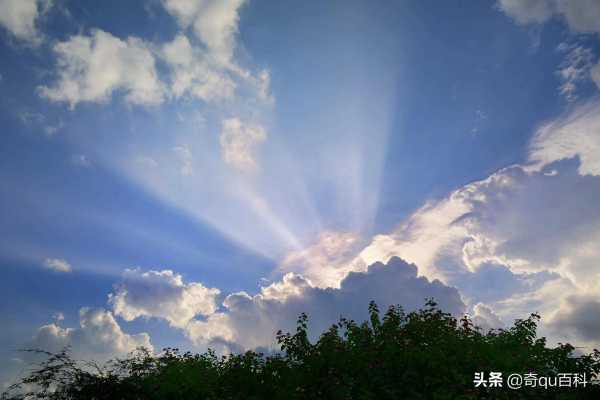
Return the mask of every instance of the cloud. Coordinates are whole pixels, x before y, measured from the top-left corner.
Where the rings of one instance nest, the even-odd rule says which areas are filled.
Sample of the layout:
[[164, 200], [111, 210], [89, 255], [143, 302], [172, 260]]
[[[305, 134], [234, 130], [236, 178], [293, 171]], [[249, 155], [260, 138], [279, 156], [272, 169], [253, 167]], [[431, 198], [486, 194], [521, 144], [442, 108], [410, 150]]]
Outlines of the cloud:
[[18, 113], [18, 117], [24, 125], [31, 129], [44, 131], [43, 132], [46, 136], [50, 137], [57, 133], [58, 131], [62, 129], [63, 125], [62, 121], [60, 119], [54, 123], [50, 123], [45, 115], [41, 113], [27, 110], [24, 110]]
[[232, 98], [236, 87], [235, 83], [222, 68], [212, 62], [205, 52], [193, 47], [185, 35], [179, 34], [170, 42], [163, 45], [160, 54], [171, 70], [170, 87], [172, 95], [178, 98], [185, 95], [192, 96], [207, 101]]
[[571, 331], [582, 336], [587, 323], [578, 317], [578, 308], [566, 300], [568, 296], [583, 295], [593, 304], [600, 299], [597, 282], [600, 278], [597, 261], [600, 257], [600, 206], [597, 201], [600, 196], [600, 124], [598, 103], [593, 102], [581, 105], [571, 112], [545, 124], [535, 134], [530, 145], [528, 165], [516, 165], [500, 170], [483, 180], [466, 185], [454, 191], [446, 198], [426, 204], [390, 234], [376, 236], [358, 257], [367, 263], [399, 256], [420, 266], [419, 272], [431, 279], [437, 278], [448, 285], [457, 286], [467, 304], [484, 303], [504, 320], [526, 317], [529, 312], [540, 311], [544, 328], [557, 340], [568, 336]]
[[288, 273], [280, 280], [262, 288], [258, 294], [252, 296], [245, 292], [232, 293], [224, 298], [221, 309], [217, 307], [216, 300], [220, 293], [217, 289], [210, 289], [198, 282], [183, 283], [182, 276], [168, 270], [143, 272], [138, 269], [126, 271], [121, 282], [109, 296], [114, 314], [130, 321], [142, 317], [164, 318], [172, 326], [180, 329], [198, 346], [210, 346], [232, 351], [261, 347], [271, 347], [275, 345], [275, 334], [278, 329], [293, 330], [298, 314], [306, 311], [310, 316], [312, 334], [318, 334], [342, 316], [359, 320], [367, 319], [367, 304], [373, 299], [384, 311], [389, 305], [400, 304], [408, 311], [422, 307], [426, 298], [434, 297], [444, 309], [457, 315], [464, 313], [465, 307], [457, 290], [436, 280], [432, 281], [417, 275], [417, 267], [394, 257], [386, 265], [379, 263], [372, 265], [364, 272], [351, 272], [344, 278], [338, 288], [318, 288], [300, 274]]
[[125, 94], [125, 100], [130, 104], [153, 105], [161, 103], [165, 95], [165, 90], [157, 74], [154, 56], [146, 43], [140, 39], [131, 37], [124, 41], [102, 30], [93, 30], [89, 36], [77, 35], [55, 45], [54, 51], [58, 58], [58, 79], [52, 86], [40, 86], [39, 91], [41, 96], [51, 101], [69, 103], [72, 108], [81, 102], [109, 102], [114, 92], [121, 91]]
[[122, 282], [116, 286], [115, 291], [109, 295], [109, 302], [112, 306], [114, 314], [128, 321], [141, 317], [152, 317], [166, 319], [173, 327], [184, 328], [193, 317], [199, 315], [210, 315], [218, 309], [215, 301], [220, 291], [214, 288], [207, 288], [200, 283], [196, 282], [185, 284], [181, 275], [177, 274], [170, 270], [143, 272], [139, 269], [129, 269], [124, 272]]
[[498, 5], [501, 10], [520, 24], [541, 23], [545, 22], [553, 15], [554, 11], [552, 2], [548, 0], [499, 0]]
[[591, 101], [581, 105], [570, 113], [546, 124], [539, 128], [533, 137], [529, 152], [529, 160], [539, 169], [555, 161], [578, 157], [580, 161], [579, 174], [600, 176], [600, 133], [600, 101]]
[[542, 171], [528, 172], [525, 167], [515, 166], [501, 170], [484, 180], [470, 184], [453, 192], [448, 198], [428, 205], [415, 213], [408, 221], [391, 234], [378, 236], [360, 255], [367, 263], [377, 259], [385, 260], [394, 255], [401, 256], [412, 262], [419, 260], [424, 263], [423, 273], [430, 278], [435, 277], [458, 284], [467, 272], [482, 273], [482, 269], [491, 264], [504, 266], [514, 273], [557, 272], [584, 286], [593, 272], [593, 259], [600, 254], [592, 245], [600, 234], [599, 207], [594, 200], [600, 196], [600, 178], [593, 176], [581, 176], [578, 171], [581, 167], [575, 158], [547, 165], [557, 174], [547, 174]]
[[[561, 0], [499, 0], [498, 8], [520, 25], [535, 24], [543, 24], [554, 16], [563, 18], [572, 33], [579, 34], [590, 34], [600, 32], [600, 2], [593, 0], [581, 0], [577, 1]], [[563, 43], [559, 46], [559, 50], [566, 51], [566, 55], [557, 72], [561, 79], [562, 83], [559, 88], [560, 93], [570, 102], [578, 98], [575, 94], [578, 84], [591, 78], [600, 88], [600, 69], [599, 64], [594, 65], [595, 56], [591, 49], [578, 45], [567, 45]]]
[[572, 295], [566, 298], [563, 305], [553, 317], [551, 321], [551, 328], [560, 333], [567, 332], [573, 339], [595, 344], [600, 343], [600, 296]]
[[579, 0], [575, 1], [561, 0], [499, 0], [498, 5], [501, 10], [520, 24], [544, 23], [554, 16], [560, 16], [565, 20], [571, 31], [578, 33], [592, 33], [600, 31], [600, 3], [594, 0]]
[[559, 50], [566, 52], [566, 57], [559, 66], [558, 74], [562, 82], [559, 88], [560, 93], [569, 101], [577, 100], [576, 91], [578, 83], [590, 79], [594, 56], [592, 50], [579, 45], [563, 45], [559, 46]]
[[482, 303], [479, 303], [474, 306], [472, 320], [475, 325], [481, 328], [484, 332], [488, 331], [492, 329], [496, 329], [503, 328], [504, 324], [501, 319], [497, 316], [491, 308], [487, 306]]
[[387, 264], [377, 263], [369, 267], [366, 272], [351, 272], [341, 283], [339, 289], [331, 288], [324, 289], [316, 287], [308, 280], [300, 275], [292, 273], [286, 274], [281, 281], [262, 288], [260, 293], [252, 296], [244, 292], [234, 293], [226, 297], [223, 303], [225, 310], [211, 315], [204, 320], [193, 320], [186, 329], [187, 335], [198, 345], [228, 344], [230, 350], [273, 346], [275, 341], [274, 333], [279, 329], [294, 330], [296, 317], [302, 312], [306, 312], [310, 318], [310, 329], [313, 337], [328, 327], [342, 316], [360, 321], [367, 319], [367, 304], [373, 299], [383, 311], [391, 304], [401, 304], [407, 312], [423, 306], [425, 297], [434, 297], [444, 309], [457, 315], [464, 311], [464, 306], [456, 289], [445, 285], [436, 280], [430, 281], [423, 277], [417, 277], [417, 267], [394, 257]]
[[81, 308], [79, 315], [80, 323], [78, 328], [64, 328], [55, 323], [42, 326], [37, 331], [31, 342], [27, 343], [27, 348], [37, 348], [52, 352], [57, 352], [70, 345], [75, 358], [79, 357], [104, 361], [118, 355], [123, 355], [134, 350], [138, 347], [142, 346], [154, 351], [147, 333], [132, 335], [124, 333], [110, 312], [102, 309]]
[[222, 129], [220, 135], [220, 142], [222, 158], [226, 163], [239, 170], [245, 172], [253, 172], [258, 169], [258, 165], [255, 159], [254, 151], [256, 146], [265, 140], [267, 136], [265, 130], [261, 126], [244, 124], [237, 118], [222, 120]]
[[36, 23], [40, 17], [46, 13], [52, 4], [52, 0], [2, 0], [0, 3], [0, 25], [2, 26], [18, 39], [38, 45], [41, 41], [41, 35], [37, 29]]
[[71, 266], [67, 261], [63, 259], [47, 258], [44, 262], [44, 266], [45, 268], [53, 270], [57, 272], [69, 272], [73, 271]]
[[235, 36], [239, 19], [239, 9], [245, 0], [162, 0], [165, 9], [176, 18], [179, 25], [185, 29], [192, 27], [194, 32], [206, 47], [211, 56], [217, 61], [223, 64], [230, 64], [235, 46]]
[[362, 243], [358, 235], [350, 232], [343, 232], [325, 231], [320, 234], [317, 242], [306, 248], [301, 250], [294, 251], [287, 255], [281, 263], [280, 269], [286, 271], [294, 271], [309, 279], [316, 287], [337, 287], [348, 272], [366, 269], [366, 265], [353, 265], [352, 261], [359, 249], [359, 247]]
[[[429, 202], [419, 209], [406, 221], [390, 234], [376, 235], [369, 246], [362, 250], [358, 258], [368, 265], [377, 261], [386, 261], [395, 255], [419, 266], [419, 273], [433, 279], [446, 279], [442, 259], [462, 259], [462, 246], [470, 237], [466, 226], [455, 222], [470, 212], [470, 205], [463, 200], [463, 192], [457, 191], [445, 199], [435, 202]], [[453, 264], [448, 266], [451, 273], [458, 268]], [[461, 264], [460, 268], [466, 271], [468, 267]]]
[[568, 25], [572, 31], [580, 33], [589, 33], [600, 32], [600, 2], [593, 0], [584, 0], [570, 1], [560, 0], [556, 2], [558, 13], [563, 15], [566, 20]]

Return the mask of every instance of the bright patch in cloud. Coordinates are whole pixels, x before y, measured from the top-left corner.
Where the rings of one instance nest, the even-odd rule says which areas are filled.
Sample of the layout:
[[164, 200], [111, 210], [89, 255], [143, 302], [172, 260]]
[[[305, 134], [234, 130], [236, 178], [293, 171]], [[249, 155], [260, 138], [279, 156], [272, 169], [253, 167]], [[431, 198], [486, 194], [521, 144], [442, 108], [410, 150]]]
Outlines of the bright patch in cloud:
[[362, 264], [358, 265], [352, 262], [358, 252], [361, 242], [358, 234], [327, 231], [320, 234], [317, 242], [305, 249], [294, 251], [287, 255], [281, 263], [280, 268], [285, 271], [294, 271], [300, 273], [311, 281], [316, 287], [338, 287], [343, 278], [351, 271], [362, 271], [366, 269], [366, 265]]

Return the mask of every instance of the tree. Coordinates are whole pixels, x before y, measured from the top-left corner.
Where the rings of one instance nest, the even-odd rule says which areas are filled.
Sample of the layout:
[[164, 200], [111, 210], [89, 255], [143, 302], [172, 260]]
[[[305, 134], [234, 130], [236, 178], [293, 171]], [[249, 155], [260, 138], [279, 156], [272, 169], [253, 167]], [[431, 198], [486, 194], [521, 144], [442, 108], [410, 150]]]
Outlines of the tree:
[[[370, 320], [360, 323], [342, 318], [321, 335], [315, 343], [308, 341], [308, 315], [300, 314], [295, 333], [276, 333], [281, 352], [268, 356], [251, 351], [219, 357], [211, 350], [203, 354], [182, 353], [169, 347], [157, 356], [142, 348], [123, 359], [116, 359], [102, 366], [72, 360], [67, 349], [57, 354], [45, 353], [48, 357], [27, 376], [1, 396], [3, 400], [40, 399], [221, 399], [535, 399], [563, 399], [600, 398], [599, 386], [593, 382], [600, 371], [600, 352], [576, 356], [572, 344], [561, 344], [554, 348], [547, 347], [545, 338], [538, 338], [536, 330], [540, 317], [536, 314], [516, 322], [509, 328], [484, 333], [466, 316], [459, 320], [443, 312], [431, 298], [422, 309], [406, 314], [400, 306], [391, 306], [382, 317], [375, 302], [369, 305]], [[562, 373], [585, 375], [588, 381], [586, 387], [524, 387], [520, 389], [509, 389], [504, 379], [513, 373], [555, 379]], [[502, 373], [502, 387], [475, 386], [475, 373]]]

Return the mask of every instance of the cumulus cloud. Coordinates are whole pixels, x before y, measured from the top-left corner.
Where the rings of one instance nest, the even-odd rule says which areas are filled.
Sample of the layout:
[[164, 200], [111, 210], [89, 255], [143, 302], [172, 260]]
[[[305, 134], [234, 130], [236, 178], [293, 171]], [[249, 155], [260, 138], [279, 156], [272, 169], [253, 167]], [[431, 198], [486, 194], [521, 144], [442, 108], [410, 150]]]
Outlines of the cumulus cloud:
[[[431, 278], [444, 279], [445, 275], [441, 261], [442, 255], [446, 254], [454, 256], [445, 258], [460, 259], [462, 255], [462, 245], [469, 237], [467, 229], [464, 225], [456, 222], [470, 211], [469, 205], [463, 201], [461, 192], [457, 192], [450, 195], [448, 199], [427, 203], [412, 215], [406, 222], [402, 224], [391, 234], [377, 235], [373, 238], [372, 243], [360, 252], [359, 258], [368, 264], [378, 261], [385, 261], [394, 256], [400, 257], [419, 266], [419, 272], [423, 275]], [[455, 266], [451, 265], [449, 269], [454, 270]]]
[[37, 29], [36, 24], [40, 17], [48, 11], [52, 3], [52, 0], [2, 0], [0, 3], [0, 25], [7, 30], [18, 39], [36, 44], [41, 41], [41, 35]]
[[39, 87], [41, 96], [52, 101], [69, 103], [72, 108], [81, 102], [106, 102], [110, 100], [114, 92], [121, 91], [125, 94], [125, 100], [131, 104], [154, 105], [162, 102], [166, 91], [157, 74], [154, 56], [146, 43], [139, 38], [131, 37], [124, 41], [102, 30], [94, 30], [89, 36], [79, 35], [70, 37], [67, 41], [58, 43], [53, 47], [58, 60], [58, 79], [53, 85]]
[[600, 153], [598, 143], [600, 128], [597, 103], [592, 102], [578, 107], [572, 112], [545, 125], [535, 134], [530, 145], [530, 164], [512, 166], [498, 171], [482, 181], [472, 183], [458, 189], [445, 198], [425, 205], [390, 234], [377, 236], [358, 256], [365, 262], [384, 261], [395, 255], [420, 265], [420, 272], [429, 278], [438, 278], [446, 284], [456, 286], [468, 304], [483, 303], [506, 321], [526, 316], [530, 311], [540, 311], [547, 327], [554, 326], [552, 333], [556, 339], [586, 327], [576, 307], [564, 299], [575, 294], [588, 296], [595, 301], [600, 300], [597, 283], [600, 279], [597, 261], [600, 257], [600, 207], [597, 201], [600, 196]]
[[52, 352], [57, 352], [69, 345], [75, 356], [102, 361], [118, 355], [122, 355], [132, 351], [141, 346], [153, 350], [148, 334], [144, 333], [133, 335], [125, 334], [111, 313], [103, 309], [81, 308], [79, 316], [81, 321], [78, 328], [64, 328], [55, 323], [50, 324], [40, 327], [27, 348], [38, 348]]
[[48, 259], [45, 259], [43, 264], [45, 268], [50, 269], [54, 271], [61, 272], [69, 272], [73, 271], [71, 266], [66, 260], [62, 259], [50, 258], [46, 258]]
[[116, 286], [115, 291], [109, 295], [109, 302], [112, 306], [114, 313], [127, 321], [131, 321], [140, 317], [152, 317], [166, 319], [173, 327], [184, 328], [193, 317], [199, 315], [210, 315], [217, 310], [216, 299], [220, 291], [214, 288], [207, 288], [200, 283], [194, 282], [185, 284], [181, 275], [177, 274], [170, 270], [143, 272], [139, 269], [129, 269], [124, 272], [122, 282]]
[[166, 10], [175, 17], [182, 28], [192, 27], [195, 34], [200, 39], [214, 59], [223, 64], [229, 64], [233, 55], [235, 44], [235, 38], [239, 17], [239, 9], [245, 0], [161, 0]]
[[423, 306], [425, 297], [434, 297], [444, 309], [457, 315], [465, 310], [457, 289], [447, 286], [436, 280], [432, 281], [417, 276], [417, 267], [395, 257], [386, 264], [377, 263], [370, 266], [366, 272], [351, 272], [341, 283], [338, 289], [334, 288], [317, 288], [307, 279], [298, 274], [290, 273], [286, 274], [281, 281], [262, 288], [261, 292], [253, 296], [243, 292], [231, 294], [223, 301], [224, 311], [213, 314], [204, 320], [193, 320], [186, 329], [189, 338], [198, 344], [227, 343], [233, 349], [244, 349], [273, 346], [277, 329], [290, 330], [294, 329], [296, 317], [302, 312], [306, 312], [310, 318], [310, 328], [313, 336], [320, 333], [342, 316], [360, 321], [367, 319], [367, 306], [369, 301], [374, 300], [382, 310], [393, 304], [401, 304], [407, 312]]
[[225, 99], [233, 97], [236, 86], [235, 82], [229, 77], [225, 70], [214, 64], [204, 51], [193, 47], [185, 35], [179, 34], [170, 42], [163, 45], [160, 54], [171, 70], [171, 81], [170, 86], [172, 94], [176, 97], [187, 95], [207, 101], [218, 99]]
[[[549, 175], [542, 172], [528, 172], [522, 167], [516, 166], [499, 171], [485, 180], [471, 184], [457, 190], [448, 198], [418, 211], [394, 233], [377, 237], [360, 255], [366, 259], [380, 258], [384, 260], [393, 255], [403, 256], [410, 261], [420, 259], [425, 262], [424, 272], [427, 276], [436, 277], [448, 282], [459, 282], [466, 272], [481, 273], [484, 266], [492, 264], [508, 267], [512, 273], [527, 273], [551, 271], [563, 274], [585, 286], [593, 270], [593, 258], [599, 255], [592, 245], [600, 233], [600, 221], [597, 204], [592, 200], [600, 196], [600, 180], [596, 177], [584, 177], [579, 174], [576, 159], [560, 163], [551, 165], [558, 173]], [[461, 210], [462, 214], [456, 215], [455, 210]], [[428, 253], [425, 258], [420, 251]]]
[[223, 120], [220, 136], [220, 142], [222, 158], [228, 164], [241, 171], [248, 172], [254, 172], [259, 168], [254, 156], [255, 147], [266, 139], [266, 131], [261, 126], [242, 123], [238, 118], [232, 118]]
[[[123, 39], [98, 29], [92, 30], [89, 35], [76, 35], [54, 46], [57, 62], [56, 80], [39, 88], [40, 95], [51, 101], [68, 103], [73, 108], [81, 102], [107, 103], [115, 93], [123, 94], [126, 102], [130, 104], [150, 106], [159, 104], [168, 99], [193, 98], [208, 102], [233, 99], [238, 86], [247, 89], [249, 96], [267, 105], [274, 99], [269, 92], [270, 76], [268, 70], [264, 69], [255, 73], [239, 66], [234, 60], [235, 38], [239, 18], [238, 12], [243, 0], [162, 0], [163, 7], [175, 18], [182, 29], [169, 42], [157, 43], [134, 37]], [[158, 65], [164, 68], [165, 74], [158, 75]], [[186, 32], [189, 27], [193, 27], [194, 37]]]

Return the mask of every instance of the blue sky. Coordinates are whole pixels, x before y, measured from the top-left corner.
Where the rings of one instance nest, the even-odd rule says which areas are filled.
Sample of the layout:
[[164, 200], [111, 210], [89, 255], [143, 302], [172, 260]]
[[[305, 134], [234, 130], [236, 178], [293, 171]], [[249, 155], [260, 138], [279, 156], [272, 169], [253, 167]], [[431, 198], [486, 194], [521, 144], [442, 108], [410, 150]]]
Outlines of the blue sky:
[[308, 310], [315, 333], [343, 315], [361, 319], [371, 298], [384, 306], [398, 302], [410, 310], [432, 295], [457, 316], [466, 312], [485, 328], [497, 328], [537, 310], [543, 316], [542, 332], [553, 341], [569, 340], [590, 348], [600, 342], [600, 277], [598, 268], [600, 229], [600, 41], [600, 7], [596, 1], [510, 0], [483, 2], [389, 2], [345, 1], [316, 2], [217, 0], [142, 0], [136, 1], [0, 0], [0, 221], [0, 312], [5, 328], [0, 335], [1, 382], [11, 381], [29, 360], [15, 350], [29, 345], [57, 349], [69, 344], [78, 356], [106, 359], [144, 345], [157, 350], [169, 345], [201, 351], [210, 346], [222, 351], [272, 347], [274, 331], [292, 327], [298, 313]]

